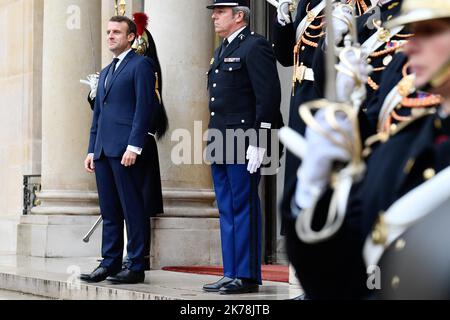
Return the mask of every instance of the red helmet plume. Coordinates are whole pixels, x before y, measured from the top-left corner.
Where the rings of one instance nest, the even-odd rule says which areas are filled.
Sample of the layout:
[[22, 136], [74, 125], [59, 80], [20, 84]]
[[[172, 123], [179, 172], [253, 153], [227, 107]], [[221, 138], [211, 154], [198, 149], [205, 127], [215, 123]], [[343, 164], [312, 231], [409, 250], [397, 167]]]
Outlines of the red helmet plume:
[[133, 14], [133, 18], [136, 25], [137, 26], [137, 30], [138, 36], [142, 36], [142, 35], [147, 27], [149, 18], [148, 17], [145, 13], [141, 12], [137, 12]]

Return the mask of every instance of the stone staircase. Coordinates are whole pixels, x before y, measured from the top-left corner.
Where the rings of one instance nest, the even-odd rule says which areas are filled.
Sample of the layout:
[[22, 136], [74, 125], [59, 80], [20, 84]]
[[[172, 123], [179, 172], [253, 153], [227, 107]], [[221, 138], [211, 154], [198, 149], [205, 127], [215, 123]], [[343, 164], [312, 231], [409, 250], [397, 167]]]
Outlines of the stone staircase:
[[96, 258], [51, 259], [35, 258], [7, 255], [0, 256], [0, 289], [49, 298], [63, 300], [285, 300], [293, 298], [301, 294], [301, 290], [283, 283], [271, 282], [265, 282], [259, 293], [234, 296], [224, 296], [204, 293], [201, 289], [203, 284], [216, 281], [218, 278], [214, 276], [187, 274], [157, 270], [146, 273], [146, 283], [135, 285], [125, 285], [117, 286], [104, 282], [95, 285], [78, 282], [78, 273], [94, 270], [98, 263]]

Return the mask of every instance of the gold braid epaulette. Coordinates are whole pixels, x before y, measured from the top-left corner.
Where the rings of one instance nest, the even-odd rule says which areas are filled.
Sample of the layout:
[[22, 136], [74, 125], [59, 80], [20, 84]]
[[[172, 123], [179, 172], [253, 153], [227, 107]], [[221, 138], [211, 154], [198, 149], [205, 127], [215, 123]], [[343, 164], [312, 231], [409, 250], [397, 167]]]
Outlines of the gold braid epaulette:
[[391, 129], [388, 131], [383, 131], [376, 134], [366, 139], [364, 144], [365, 148], [363, 152], [363, 157], [366, 158], [372, 153], [372, 146], [377, 143], [384, 143], [388, 141], [390, 137], [392, 137], [402, 131], [410, 125], [414, 123], [418, 120], [427, 116], [432, 115], [436, 113], [436, 108], [429, 108], [427, 109], [420, 109], [420, 113], [417, 114], [406, 121], [402, 122], [398, 124], [393, 124]]

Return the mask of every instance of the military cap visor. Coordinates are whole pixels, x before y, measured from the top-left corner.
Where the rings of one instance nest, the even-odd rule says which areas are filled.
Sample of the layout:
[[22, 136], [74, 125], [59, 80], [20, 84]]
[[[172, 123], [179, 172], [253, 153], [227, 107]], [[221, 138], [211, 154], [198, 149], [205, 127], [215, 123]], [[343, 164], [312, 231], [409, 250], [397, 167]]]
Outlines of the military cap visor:
[[435, 0], [431, 1], [417, 0], [405, 0], [403, 3], [401, 13], [395, 18], [385, 23], [385, 28], [391, 28], [399, 26], [412, 24], [412, 23], [446, 18], [450, 18], [450, 0]]
[[213, 9], [217, 7], [230, 7], [243, 6], [247, 7], [248, 6], [247, 1], [240, 0], [240, 1], [221, 0], [216, 0], [213, 2], [215, 3], [206, 7], [209, 9]]

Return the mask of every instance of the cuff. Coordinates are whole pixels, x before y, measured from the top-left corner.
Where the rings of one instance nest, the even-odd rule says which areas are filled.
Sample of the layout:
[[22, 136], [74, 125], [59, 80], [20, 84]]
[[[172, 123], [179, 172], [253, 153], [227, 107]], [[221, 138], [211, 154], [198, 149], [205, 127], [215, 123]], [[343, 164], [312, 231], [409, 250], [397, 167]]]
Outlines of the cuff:
[[137, 147], [129, 145], [127, 148], [127, 151], [130, 151], [137, 154], [137, 155], [141, 155], [142, 153], [142, 148]]

